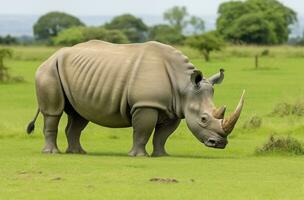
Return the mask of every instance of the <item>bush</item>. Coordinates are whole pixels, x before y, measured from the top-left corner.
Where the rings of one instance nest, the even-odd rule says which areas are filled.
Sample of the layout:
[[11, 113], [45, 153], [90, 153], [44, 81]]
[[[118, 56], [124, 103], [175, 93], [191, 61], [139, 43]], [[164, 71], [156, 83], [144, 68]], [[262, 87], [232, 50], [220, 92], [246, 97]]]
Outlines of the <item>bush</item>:
[[243, 128], [248, 129], [253, 129], [261, 127], [262, 123], [262, 118], [258, 116], [254, 116], [252, 117], [247, 121], [244, 123]]
[[304, 153], [304, 151], [303, 144], [296, 139], [289, 136], [287, 137], [278, 137], [276, 138], [272, 135], [271, 135], [268, 141], [261, 147], [256, 149], [256, 153], [258, 154], [277, 153], [287, 153], [297, 155], [303, 155]]
[[275, 106], [273, 111], [272, 114], [273, 115], [281, 117], [293, 115], [296, 116], [304, 116], [304, 102], [298, 101], [299, 102], [291, 103], [285, 103], [287, 102], [280, 103]]
[[118, 43], [127, 43], [129, 42], [127, 38], [121, 31], [117, 30], [108, 30], [104, 28], [100, 27], [73, 27], [60, 32], [57, 37], [53, 38], [53, 44], [58, 45], [72, 45], [83, 42], [88, 41], [93, 39], [102, 40], [109, 42]]
[[0, 82], [8, 82], [10, 78], [8, 71], [8, 68], [5, 66], [4, 61], [5, 58], [8, 58], [12, 56], [12, 51], [8, 49], [0, 49]]

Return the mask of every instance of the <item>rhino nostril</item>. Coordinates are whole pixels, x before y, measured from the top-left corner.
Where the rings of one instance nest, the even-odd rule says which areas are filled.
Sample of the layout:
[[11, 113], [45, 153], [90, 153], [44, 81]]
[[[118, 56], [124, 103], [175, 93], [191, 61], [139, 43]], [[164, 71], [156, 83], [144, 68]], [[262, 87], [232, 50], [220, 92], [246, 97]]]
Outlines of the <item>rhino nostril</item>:
[[213, 139], [209, 139], [208, 142], [209, 143], [213, 145], [217, 144], [215, 143], [217, 142]]

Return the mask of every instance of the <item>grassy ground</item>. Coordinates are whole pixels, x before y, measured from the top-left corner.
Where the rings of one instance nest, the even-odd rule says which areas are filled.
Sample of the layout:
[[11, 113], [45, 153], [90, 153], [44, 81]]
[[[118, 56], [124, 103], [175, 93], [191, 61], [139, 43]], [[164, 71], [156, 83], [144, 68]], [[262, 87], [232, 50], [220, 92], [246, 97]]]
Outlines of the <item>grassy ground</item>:
[[[226, 104], [231, 112], [238, 101], [241, 91], [246, 88], [246, 103], [240, 120], [235, 130], [230, 137], [228, 147], [223, 150], [218, 150], [206, 148], [195, 139], [183, 123], [172, 137], [168, 140], [167, 149], [172, 157], [158, 158], [130, 158], [126, 156], [131, 144], [132, 129], [110, 129], [91, 124], [85, 129], [82, 139], [83, 146], [88, 151], [88, 155], [44, 155], [40, 153], [43, 144], [41, 116], [37, 122], [35, 134], [26, 136], [24, 129], [35, 113], [36, 105], [33, 76], [36, 69], [42, 61], [50, 55], [57, 48], [29, 47], [14, 47], [15, 56], [6, 62], [12, 75], [21, 75], [26, 79], [25, 83], [0, 85], [0, 148], [3, 153], [0, 157], [0, 199], [137, 199], [292, 199], [302, 199], [304, 194], [304, 163], [303, 156], [296, 156], [285, 154], [273, 154], [265, 156], [258, 156], [254, 153], [256, 148], [261, 146], [268, 138], [270, 134], [289, 135], [304, 142], [304, 117], [288, 116], [282, 118], [270, 114], [276, 104], [284, 101], [293, 102], [303, 98], [304, 94], [303, 64], [304, 58], [290, 53], [290, 51], [299, 52], [304, 50], [284, 47], [277, 47], [277, 52], [270, 49], [273, 54], [268, 57], [262, 57], [260, 61], [261, 66], [260, 70], [254, 70], [254, 60], [251, 56], [265, 48], [230, 47], [224, 52], [216, 54], [212, 62], [206, 63], [199, 59], [192, 59], [192, 62], [208, 76], [218, 71], [221, 66], [226, 69], [225, 80], [222, 85], [216, 86], [215, 91], [215, 101], [217, 105]], [[262, 127], [255, 129], [243, 129], [243, 124], [251, 117], [256, 115], [262, 118]], [[65, 116], [59, 127], [59, 148], [65, 151], [66, 143], [63, 130], [66, 122]], [[171, 183], [151, 182], [150, 178], [175, 178], [179, 183]], [[238, 52], [250, 52], [245, 56], [238, 57], [231, 53], [233, 48]], [[280, 56], [284, 52], [295, 56]], [[147, 148], [151, 152], [151, 143]]]

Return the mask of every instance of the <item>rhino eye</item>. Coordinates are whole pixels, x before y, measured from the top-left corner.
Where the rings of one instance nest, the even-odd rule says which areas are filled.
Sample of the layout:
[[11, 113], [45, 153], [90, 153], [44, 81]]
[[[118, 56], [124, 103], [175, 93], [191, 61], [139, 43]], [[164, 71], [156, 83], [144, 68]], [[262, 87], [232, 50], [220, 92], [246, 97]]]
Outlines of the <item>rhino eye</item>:
[[208, 123], [209, 119], [208, 115], [206, 114], [205, 114], [201, 116], [201, 123], [206, 124]]

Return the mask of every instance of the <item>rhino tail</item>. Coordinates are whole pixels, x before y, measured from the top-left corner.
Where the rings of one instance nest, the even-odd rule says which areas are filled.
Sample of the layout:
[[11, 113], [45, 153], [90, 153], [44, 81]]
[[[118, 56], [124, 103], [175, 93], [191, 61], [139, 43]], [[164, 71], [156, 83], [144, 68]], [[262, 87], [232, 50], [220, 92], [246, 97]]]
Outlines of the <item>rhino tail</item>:
[[38, 107], [36, 114], [34, 118], [28, 125], [26, 130], [27, 132], [27, 134], [31, 134], [33, 132], [35, 128], [35, 123], [38, 116], [40, 112], [39, 108]]

